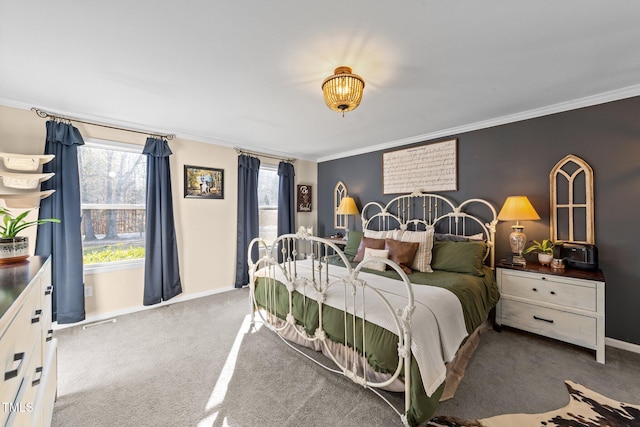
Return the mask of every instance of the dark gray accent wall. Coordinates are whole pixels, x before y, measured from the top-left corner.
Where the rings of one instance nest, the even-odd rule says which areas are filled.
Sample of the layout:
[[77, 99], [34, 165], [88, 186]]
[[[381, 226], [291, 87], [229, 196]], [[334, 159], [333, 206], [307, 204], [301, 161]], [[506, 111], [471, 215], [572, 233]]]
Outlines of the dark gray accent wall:
[[[523, 222], [528, 239], [540, 240], [549, 236], [549, 173], [556, 163], [568, 154], [573, 154], [585, 160], [594, 169], [595, 219], [595, 238], [599, 253], [599, 262], [606, 279], [606, 336], [640, 345], [640, 221], [640, 97], [628, 99], [451, 136], [458, 139], [458, 191], [440, 193], [458, 203], [472, 197], [486, 198], [499, 210], [508, 195], [527, 195], [543, 220]], [[360, 208], [370, 200], [385, 203], [395, 195], [382, 195], [382, 151], [318, 163], [318, 236], [334, 233], [332, 215], [333, 189], [338, 180], [342, 180]], [[499, 222], [497, 230], [497, 259], [507, 251], [511, 222]], [[360, 219], [350, 221], [360, 230]], [[450, 139], [442, 138], [414, 145]]]

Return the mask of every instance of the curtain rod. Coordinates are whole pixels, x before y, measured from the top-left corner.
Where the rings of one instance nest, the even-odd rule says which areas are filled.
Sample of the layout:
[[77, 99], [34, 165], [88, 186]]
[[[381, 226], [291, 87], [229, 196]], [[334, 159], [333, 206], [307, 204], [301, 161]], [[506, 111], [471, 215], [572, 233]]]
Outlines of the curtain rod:
[[102, 123], [86, 121], [71, 117], [54, 114], [32, 107], [31, 110], [35, 112], [39, 117], [44, 118], [60, 119], [65, 120], [96, 126], [112, 129], [141, 134], [150, 136], [163, 138], [167, 140], [171, 140], [175, 138], [175, 134], [159, 134], [155, 132], [149, 132], [119, 127], [103, 124]]
[[250, 151], [241, 149], [237, 147], [235, 147], [235, 149], [238, 155], [243, 154], [248, 154], [256, 156], [269, 158], [283, 161], [291, 163], [295, 163], [296, 159], [287, 158], [271, 155], [264, 153]]

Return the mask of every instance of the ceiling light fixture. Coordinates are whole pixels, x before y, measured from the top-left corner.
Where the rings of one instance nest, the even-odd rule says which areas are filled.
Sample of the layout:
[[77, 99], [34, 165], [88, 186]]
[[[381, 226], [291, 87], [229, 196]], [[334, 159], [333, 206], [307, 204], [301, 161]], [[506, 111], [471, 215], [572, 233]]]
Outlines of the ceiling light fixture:
[[328, 107], [333, 110], [338, 112], [342, 112], [343, 116], [345, 112], [351, 111], [358, 107], [361, 101], [365, 84], [364, 80], [359, 76], [352, 73], [352, 69], [346, 66], [342, 66], [335, 69], [334, 75], [328, 77], [323, 81], [322, 86], [325, 101]]

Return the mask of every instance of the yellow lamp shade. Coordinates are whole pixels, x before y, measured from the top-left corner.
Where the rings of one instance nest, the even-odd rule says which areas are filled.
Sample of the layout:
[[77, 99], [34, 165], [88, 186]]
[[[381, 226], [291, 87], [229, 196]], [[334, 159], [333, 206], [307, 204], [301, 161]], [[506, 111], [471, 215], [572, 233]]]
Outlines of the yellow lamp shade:
[[497, 219], [501, 221], [509, 221], [540, 220], [540, 217], [526, 196], [509, 196], [506, 200], [498, 215]]
[[337, 212], [338, 214], [347, 215], [356, 215], [360, 213], [357, 207], [353, 198], [349, 196], [345, 196], [347, 197], [342, 198], [339, 206]]

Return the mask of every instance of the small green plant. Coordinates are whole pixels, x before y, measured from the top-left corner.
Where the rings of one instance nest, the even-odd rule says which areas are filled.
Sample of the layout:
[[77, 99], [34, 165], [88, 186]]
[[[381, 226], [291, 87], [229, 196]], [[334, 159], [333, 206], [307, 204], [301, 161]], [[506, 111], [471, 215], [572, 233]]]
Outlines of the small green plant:
[[552, 242], [552, 241], [548, 239], [544, 239], [541, 243], [533, 239], [533, 244], [524, 250], [523, 254], [527, 254], [532, 252], [536, 252], [549, 254], [553, 254], [553, 249], [555, 245], [556, 247], [556, 242]]
[[14, 216], [7, 208], [0, 208], [0, 214], [2, 217], [2, 222], [0, 225], [0, 238], [9, 239], [15, 238], [19, 232], [29, 227], [50, 222], [53, 223], [60, 223], [59, 219], [52, 218], [46, 219], [39, 219], [35, 221], [26, 221], [25, 218], [31, 210], [28, 210], [16, 216]]

